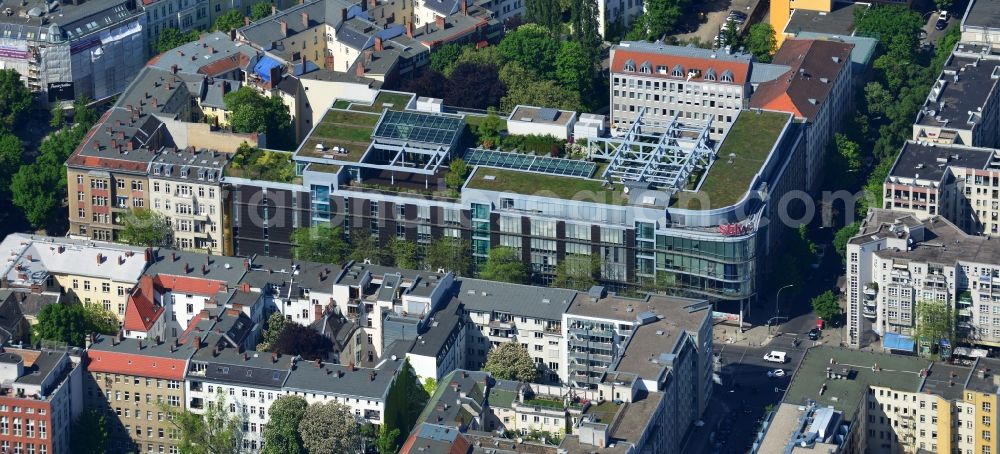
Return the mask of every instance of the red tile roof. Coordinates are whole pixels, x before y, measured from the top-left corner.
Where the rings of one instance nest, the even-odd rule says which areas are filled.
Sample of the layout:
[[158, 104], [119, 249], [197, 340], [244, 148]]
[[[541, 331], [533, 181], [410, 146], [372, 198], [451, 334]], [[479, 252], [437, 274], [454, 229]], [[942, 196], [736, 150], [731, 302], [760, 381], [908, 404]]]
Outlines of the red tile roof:
[[186, 365], [186, 360], [147, 356], [137, 354], [89, 349], [86, 354], [87, 358], [87, 370], [92, 372], [115, 373], [171, 380], [184, 380]]
[[800, 118], [812, 119], [818, 114], [821, 107], [829, 96], [838, 77], [845, 66], [850, 64], [850, 55], [854, 44], [833, 41], [798, 39], [787, 39], [775, 55], [772, 63], [791, 67], [789, 71], [772, 81], [760, 84], [750, 100], [750, 107], [789, 112]]
[[140, 288], [133, 292], [129, 297], [125, 314], [124, 329], [130, 331], [139, 331], [144, 332], [150, 330], [160, 316], [164, 312], [164, 308], [154, 303], [152, 294], [147, 294]]
[[[637, 51], [620, 48], [614, 51], [614, 59], [611, 65], [611, 73], [632, 73], [648, 77], [655, 77], [682, 81], [687, 80], [689, 71], [693, 69], [701, 70], [699, 75], [690, 80], [707, 81], [703, 79], [709, 74], [709, 69], [714, 69], [716, 80], [708, 82], [730, 84], [720, 80], [722, 73], [729, 69], [733, 74], [733, 85], [742, 85], [747, 82], [750, 69], [750, 62], [729, 61]], [[637, 72], [644, 62], [649, 62], [653, 72], [645, 74]], [[676, 65], [681, 65], [683, 76], [679, 77], [670, 75]], [[626, 62], [631, 59], [634, 63], [636, 71], [624, 71]], [[666, 69], [666, 73], [657, 73], [656, 68], [663, 65]]]

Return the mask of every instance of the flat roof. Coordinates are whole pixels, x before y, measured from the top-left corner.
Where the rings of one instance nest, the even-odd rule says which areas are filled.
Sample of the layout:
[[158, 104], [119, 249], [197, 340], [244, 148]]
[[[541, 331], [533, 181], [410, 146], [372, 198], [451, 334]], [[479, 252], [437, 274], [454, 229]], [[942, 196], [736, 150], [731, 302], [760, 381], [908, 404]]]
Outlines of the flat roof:
[[[808, 349], [788, 387], [783, 402], [795, 405], [803, 405], [812, 400], [822, 407], [830, 406], [843, 413], [845, 418], [850, 418], [870, 387], [875, 386], [916, 393], [920, 391], [922, 380], [919, 372], [930, 367], [932, 363], [928, 360], [919, 357], [898, 355], [835, 347], [822, 346]], [[838, 374], [846, 369], [849, 379], [827, 379], [827, 368]], [[820, 391], [825, 383], [825, 389], [821, 396]], [[877, 372], [872, 369], [877, 365], [879, 369]]]
[[711, 310], [686, 311], [682, 310], [664, 310], [660, 308], [664, 317], [651, 323], [639, 326], [634, 332], [615, 370], [621, 372], [633, 373], [645, 380], [657, 380], [669, 363], [664, 356], [679, 353], [674, 350], [677, 341], [686, 333], [697, 332], [711, 316]]
[[464, 120], [460, 117], [454, 117], [449, 115], [414, 111], [405, 111], [385, 110], [372, 135], [374, 139], [408, 142], [414, 142], [442, 146], [451, 146], [465, 129]]
[[[3, 276], [13, 285], [29, 285], [33, 282], [44, 282], [49, 274], [58, 274], [87, 276], [126, 283], [137, 282], [147, 266], [144, 248], [86, 240], [38, 236], [13, 232], [0, 242], [0, 255], [5, 261], [0, 267]], [[98, 256], [103, 257], [98, 264]]]
[[853, 35], [855, 28], [854, 15], [856, 10], [868, 9], [868, 5], [861, 3], [839, 3], [834, 3], [832, 12], [824, 12], [805, 9], [793, 9], [789, 21], [784, 30], [785, 34], [797, 34], [804, 31], [846, 36]]
[[[974, 366], [974, 370], [970, 374], [965, 387], [970, 390], [983, 393], [992, 394], [1000, 393], [1000, 363], [1000, 359], [992, 358], [978, 358]], [[984, 373], [982, 377], [978, 374]]]
[[987, 169], [994, 155], [994, 150], [986, 148], [978, 148], [936, 144], [932, 146], [907, 140], [890, 172], [889, 177], [909, 178], [936, 181], [940, 181], [948, 172], [948, 167], [955, 167], [977, 169]]
[[[572, 315], [604, 319], [628, 321], [635, 321], [640, 314], [649, 313], [669, 318], [687, 319], [683, 314], [690, 310], [696, 310], [695, 305], [706, 302], [704, 300], [664, 295], [648, 295], [644, 298], [631, 298], [614, 295], [605, 296], [594, 301], [592, 297], [585, 292], [580, 292], [567, 312]], [[695, 317], [700, 320], [700, 315]]]
[[728, 206], [737, 202], [747, 193], [754, 178], [761, 170], [772, 150], [778, 143], [782, 136], [782, 132], [791, 118], [791, 113], [764, 111], [742, 111], [734, 122], [719, 148], [716, 160], [708, 170], [697, 192], [682, 191], [677, 193], [672, 205], [683, 208], [687, 207], [694, 208], [698, 194], [707, 197], [708, 206], [701, 206], [701, 210]]
[[22, 6], [20, 2], [4, 2], [3, 7], [12, 11], [10, 15], [0, 14], [0, 33], [6, 39], [19, 39], [38, 42], [57, 42], [62, 39], [47, 36], [51, 31], [58, 31], [63, 34], [60, 38], [72, 41], [92, 33], [98, 32], [141, 13], [138, 9], [129, 8], [130, 2], [122, 0], [88, 0], [77, 4], [60, 2], [54, 6], [43, 0], [29, 0]]
[[296, 156], [301, 156], [313, 158], [325, 158], [337, 161], [359, 162], [370, 144], [372, 134], [380, 118], [379, 114], [368, 112], [358, 112], [339, 109], [331, 109], [315, 126], [296, 153]]
[[539, 107], [518, 105], [508, 117], [507, 121], [538, 123], [561, 125], [566, 125], [576, 116], [575, 112], [556, 109]]
[[466, 186], [467, 188], [548, 197], [552, 197], [561, 199], [620, 205], [625, 205], [628, 200], [624, 194], [610, 186], [606, 187], [603, 181], [590, 179], [550, 175], [539, 173], [492, 168], [478, 167], [470, 177]]
[[983, 107], [998, 81], [992, 76], [1000, 71], [1000, 58], [978, 58], [981, 56], [970, 56], [953, 54], [947, 61], [929, 93], [916, 124], [921, 125], [963, 130], [974, 128], [970, 121], [978, 125], [983, 119], [971, 116], [969, 112], [976, 112]]
[[408, 107], [415, 95], [411, 93], [397, 92], [380, 90], [371, 104], [367, 104], [341, 100], [335, 101], [334, 107], [343, 107], [349, 110], [377, 113], [381, 113], [384, 109], [399, 111], [405, 110]]
[[577, 294], [574, 290], [561, 289], [499, 282], [468, 278], [463, 278], [455, 281], [453, 287], [455, 291], [455, 297], [463, 302], [467, 311], [474, 312], [486, 312], [499, 311], [532, 318], [550, 320], [561, 320], [562, 314], [569, 308]]
[[1000, 27], [1000, 2], [992, 0], [972, 0], [962, 20], [962, 26], [993, 28]]

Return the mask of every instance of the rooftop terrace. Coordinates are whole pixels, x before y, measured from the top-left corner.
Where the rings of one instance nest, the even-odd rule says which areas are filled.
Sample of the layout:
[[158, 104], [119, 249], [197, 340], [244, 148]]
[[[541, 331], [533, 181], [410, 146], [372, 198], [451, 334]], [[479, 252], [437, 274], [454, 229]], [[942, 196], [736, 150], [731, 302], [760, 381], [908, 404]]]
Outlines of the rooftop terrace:
[[470, 177], [466, 187], [476, 189], [560, 198], [567, 200], [585, 201], [623, 205], [627, 203], [626, 196], [610, 187], [606, 187], [603, 181], [589, 179], [549, 175], [545, 174], [492, 168], [478, 168]]
[[701, 185], [696, 192], [679, 192], [671, 206], [690, 209], [708, 209], [729, 206], [739, 201], [747, 191], [780, 137], [781, 133], [789, 119], [789, 114], [785, 113], [762, 111], [758, 112], [744, 111], [738, 117], [720, 146], [716, 160], [708, 170]]
[[324, 158], [357, 163], [370, 144], [372, 133], [381, 116], [373, 113], [342, 110], [335, 107], [327, 113], [315, 127], [298, 151], [297, 156], [312, 158]]
[[385, 109], [400, 111], [406, 109], [415, 95], [408, 93], [404, 93], [384, 91], [380, 91], [371, 104], [360, 103], [343, 100], [337, 100], [333, 106], [336, 109], [343, 109], [355, 111], [380, 113]]

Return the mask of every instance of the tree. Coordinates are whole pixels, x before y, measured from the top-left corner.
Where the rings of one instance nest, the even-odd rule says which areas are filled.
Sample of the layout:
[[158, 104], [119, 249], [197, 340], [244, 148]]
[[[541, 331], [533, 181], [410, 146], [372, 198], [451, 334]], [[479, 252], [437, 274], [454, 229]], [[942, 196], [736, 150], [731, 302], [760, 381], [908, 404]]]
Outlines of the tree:
[[599, 16], [599, 8], [596, 0], [571, 0], [570, 8], [570, 18], [571, 38], [574, 42], [578, 43], [586, 50], [591, 52], [590, 60], [593, 68], [597, 68], [601, 60], [600, 52], [602, 41], [600, 34], [598, 18]]
[[633, 27], [633, 31], [638, 35], [643, 37], [640, 39], [658, 40], [672, 31], [682, 16], [685, 8], [688, 4], [690, 0], [649, 0], [646, 4], [646, 9], [644, 13], [636, 22]]
[[425, 252], [425, 261], [433, 270], [442, 269], [452, 272], [458, 276], [468, 276], [471, 263], [469, 257], [471, 250], [471, 246], [469, 242], [458, 238], [446, 237], [441, 237], [432, 239]]
[[775, 35], [775, 31], [771, 24], [766, 22], [762, 22], [750, 26], [746, 40], [746, 44], [747, 50], [755, 56], [758, 61], [766, 63], [770, 62], [774, 53], [777, 49], [777, 41]]
[[563, 89], [572, 92], [579, 93], [581, 97], [586, 98], [593, 94], [593, 75], [594, 67], [591, 59], [591, 52], [578, 42], [572, 41], [565, 41], [562, 46], [556, 58], [556, 66], [555, 75]]
[[915, 309], [916, 336], [922, 341], [933, 345], [944, 339], [948, 340], [954, 344], [955, 314], [951, 305], [943, 301], [931, 300], [922, 300], [917, 302]]
[[[735, 22], [727, 21], [722, 28], [719, 35], [724, 45], [729, 46], [734, 49], [738, 48], [743, 46], [742, 39], [738, 27], [739, 27]], [[768, 54], [766, 58], [770, 61], [770, 54]]]
[[88, 408], [79, 415], [73, 423], [71, 437], [73, 447], [73, 451], [82, 454], [103, 454], [109, 451], [108, 440], [109, 442], [108, 425], [105, 417], [105, 413], [94, 408]]
[[934, 2], [936, 6], [939, 11], [942, 11], [950, 9], [953, 4], [953, 0], [934, 0]]
[[526, 0], [525, 4], [526, 16], [527, 20], [543, 28], [554, 36], [558, 36], [562, 26], [561, 9], [558, 0]]
[[294, 255], [297, 260], [325, 263], [342, 263], [350, 247], [344, 239], [342, 227], [332, 227], [321, 224], [315, 226], [298, 228], [293, 231], [292, 238]]
[[281, 354], [293, 356], [297, 355], [307, 360], [325, 359], [333, 349], [332, 341], [312, 328], [296, 323], [286, 323], [277, 340], [271, 344], [271, 351]]
[[10, 191], [13, 197], [13, 203], [20, 209], [31, 226], [36, 229], [42, 229], [54, 218], [55, 210], [59, 207], [63, 191], [59, 191], [64, 185], [59, 183], [65, 179], [65, 170], [62, 166], [61, 161], [57, 162], [43, 155], [36, 162], [21, 166], [10, 182]]
[[366, 260], [374, 264], [381, 264], [383, 260], [383, 251], [379, 248], [377, 240], [368, 230], [361, 228], [356, 228], [351, 231], [350, 240], [351, 250], [348, 259], [358, 262], [365, 262]]
[[171, 229], [165, 217], [161, 214], [145, 208], [134, 208], [123, 216], [124, 227], [119, 236], [120, 241], [129, 245], [145, 247], [161, 247], [169, 245], [171, 240]]
[[[412, 92], [421, 96], [439, 98], [444, 98], [445, 94], [445, 87], [447, 86], [448, 80], [442, 73], [430, 68], [426, 68], [419, 77], [406, 81], [403, 85], [403, 91]], [[435, 55], [437, 51], [430, 55]]]
[[327, 402], [325, 403], [316, 403], [309, 406], [299, 424], [299, 432], [306, 450], [311, 453], [343, 453], [354, 452], [360, 447], [361, 441], [356, 419], [352, 412], [346, 405], [336, 402]]
[[81, 95], [74, 100], [73, 107], [73, 121], [77, 126], [83, 128], [85, 133], [92, 125], [98, 121], [100, 116], [94, 107], [90, 105], [91, 100], [85, 96]]
[[251, 20], [256, 21], [262, 19], [271, 15], [272, 11], [272, 3], [266, 1], [263, 1], [255, 3], [251, 6], [251, 10], [250, 14]]
[[266, 322], [266, 327], [261, 336], [261, 341], [257, 346], [257, 350], [262, 351], [272, 351], [272, 347], [279, 339], [287, 323], [287, 320], [281, 312], [273, 312], [268, 318]]
[[874, 114], [877, 118], [888, 114], [893, 108], [895, 101], [893, 94], [888, 91], [879, 81], [871, 81], [865, 85], [864, 90], [865, 103], [869, 113]]
[[94, 332], [106, 335], [115, 335], [120, 331], [120, 327], [117, 315], [113, 312], [97, 304], [91, 304], [83, 307], [83, 314], [86, 332]]
[[9, 184], [13, 175], [15, 175], [21, 166], [23, 157], [23, 147], [20, 139], [12, 133], [0, 130], [0, 200], [9, 200]]
[[9, 68], [0, 70], [0, 124], [9, 130], [13, 130], [15, 126], [20, 125], [25, 116], [30, 110], [33, 100], [33, 96], [31, 92], [24, 84], [21, 79], [21, 75], [14, 69]]
[[476, 129], [475, 133], [478, 138], [479, 145], [485, 148], [491, 149], [499, 145], [501, 141], [501, 135], [507, 128], [506, 121], [497, 115], [495, 109], [491, 109], [486, 116], [480, 123]]
[[75, 303], [65, 304], [64, 303], [45, 305], [37, 316], [37, 322], [33, 327], [36, 336], [42, 339], [66, 343], [72, 346], [83, 347], [87, 331], [87, 326], [82, 305]]
[[528, 105], [541, 106], [576, 111], [581, 110], [582, 106], [580, 93], [572, 92], [564, 89], [551, 80], [542, 80], [537, 73], [524, 67], [518, 63], [513, 62], [506, 65], [500, 73], [500, 77], [507, 89], [506, 95], [501, 100], [501, 110], [511, 111], [518, 105]]
[[260, 179], [268, 181], [291, 183], [296, 178], [295, 167], [291, 160], [292, 153], [260, 149], [243, 142], [238, 148], [229, 166], [229, 170], [238, 171], [238, 175], [252, 179]]
[[65, 111], [61, 106], [57, 106], [51, 110], [50, 123], [49, 122], [50, 127], [55, 128], [60, 128], [65, 125], [66, 121], [66, 115]]
[[399, 446], [398, 440], [400, 436], [400, 431], [398, 428], [388, 429], [388, 425], [384, 425], [379, 428], [378, 437], [376, 441], [376, 445], [380, 454], [394, 454], [398, 452]]
[[439, 47], [430, 55], [430, 68], [435, 71], [443, 75], [449, 75], [451, 71], [454, 67], [464, 50], [462, 45], [454, 43], [450, 43]]
[[496, 67], [492, 65], [469, 63], [459, 63], [454, 69], [446, 85], [447, 89], [444, 98], [446, 104], [451, 105], [484, 110], [492, 106], [497, 106], [504, 94], [504, 87], [500, 80]]
[[431, 377], [426, 377], [422, 386], [428, 395], [433, 395], [436, 390], [437, 386], [437, 381]]
[[489, 351], [483, 370], [489, 372], [495, 379], [514, 380], [522, 382], [534, 382], [537, 377], [537, 368], [526, 347], [517, 342], [505, 342]]
[[196, 30], [186, 33], [182, 33], [178, 30], [174, 28], [165, 28], [160, 31], [154, 44], [154, 48], [157, 53], [164, 53], [189, 42], [195, 41], [200, 38], [200, 31]]
[[600, 261], [597, 256], [589, 256], [573, 255], [567, 254], [565, 258], [556, 266], [556, 275], [552, 285], [553, 287], [585, 290], [596, 284], [600, 273]]
[[517, 250], [507, 247], [497, 247], [490, 250], [487, 260], [480, 274], [481, 279], [496, 281], [514, 283], [527, 283], [528, 271], [527, 267], [522, 260]]
[[225, 394], [219, 389], [215, 402], [209, 402], [205, 415], [198, 415], [186, 410], [176, 411], [164, 405], [170, 415], [169, 419], [174, 426], [178, 428], [181, 436], [179, 446], [180, 452], [194, 454], [237, 454], [242, 452], [242, 442], [244, 434], [242, 427], [244, 422], [240, 412], [230, 415]]
[[845, 226], [836, 232], [833, 241], [834, 249], [841, 258], [842, 263], [846, 263], [846, 246], [849, 240], [859, 232], [859, 222], [855, 222]]
[[231, 112], [230, 119], [230, 125], [235, 132], [244, 133], [266, 133], [269, 143], [284, 144], [289, 139], [291, 118], [288, 107], [276, 96], [268, 97], [248, 86], [244, 86], [239, 89], [224, 95], [223, 100], [227, 110]]
[[836, 296], [829, 290], [815, 297], [811, 301], [811, 306], [818, 316], [824, 320], [829, 321], [835, 318], [841, 314], [841, 310]]
[[399, 434], [409, 434], [427, 403], [430, 396], [422, 385], [410, 364], [408, 359], [404, 359], [403, 364], [392, 386], [387, 393], [383, 427], [387, 431], [379, 434], [379, 439], [375, 442], [382, 448], [389, 447], [389, 440], [392, 433], [397, 432], [394, 438], [396, 447], [402, 442]]
[[306, 452], [298, 429], [300, 423], [303, 418], [308, 407], [308, 403], [302, 398], [294, 395], [286, 395], [278, 398], [273, 402], [268, 410], [269, 418], [268, 422], [264, 427], [262, 435], [263, 441], [262, 454], [297, 454]]
[[449, 171], [445, 177], [446, 185], [451, 189], [456, 191], [460, 189], [465, 182], [469, 172], [469, 168], [465, 161], [459, 158], [456, 158], [449, 163]]
[[394, 237], [390, 239], [388, 247], [389, 257], [392, 261], [394, 266], [407, 269], [420, 269], [419, 252], [416, 243], [398, 237]]
[[231, 30], [240, 28], [244, 26], [244, 17], [240, 9], [231, 9], [219, 16], [213, 26], [213, 30], [218, 31], [227, 32]]
[[835, 134], [835, 143], [839, 154], [846, 164], [847, 171], [854, 172], [858, 171], [861, 166], [861, 150], [859, 144], [848, 139], [846, 135], [839, 133]]
[[548, 79], [555, 71], [555, 62], [561, 46], [558, 40], [541, 25], [531, 24], [526, 24], [509, 33], [501, 41], [498, 46], [500, 52], [507, 61], [519, 63], [526, 68], [532, 68], [541, 76]]

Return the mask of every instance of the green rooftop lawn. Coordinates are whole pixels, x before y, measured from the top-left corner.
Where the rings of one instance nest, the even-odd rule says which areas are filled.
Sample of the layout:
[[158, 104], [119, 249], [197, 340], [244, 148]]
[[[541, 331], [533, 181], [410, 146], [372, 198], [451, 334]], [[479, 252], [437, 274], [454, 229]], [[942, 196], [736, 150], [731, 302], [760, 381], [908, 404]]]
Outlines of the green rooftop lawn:
[[333, 164], [328, 164], [310, 163], [306, 170], [318, 172], [329, 173], [334, 174], [339, 172], [342, 166]]
[[613, 421], [616, 414], [620, 406], [610, 401], [606, 401], [599, 404], [594, 403], [589, 406], [585, 413], [586, 414], [595, 416], [598, 420], [597, 422], [610, 425]]
[[[692, 209], [709, 209], [729, 206], [739, 201], [747, 191], [753, 179], [765, 161], [789, 118], [786, 113], [744, 111], [737, 118], [721, 145], [716, 160], [708, 171], [698, 193], [680, 192], [673, 205], [678, 207]], [[730, 153], [735, 155], [730, 165]]]
[[[343, 161], [358, 161], [370, 143], [370, 137], [380, 117], [378, 114], [356, 112], [341, 110], [331, 110], [316, 126], [301, 148], [300, 154], [311, 157], [321, 157], [325, 154], [333, 155], [335, 159]], [[331, 150], [335, 145], [348, 150], [348, 154], [336, 154]], [[318, 152], [315, 148], [317, 144], [323, 144], [326, 149], [325, 153]]]
[[490, 391], [489, 396], [490, 406], [501, 408], [511, 408], [514, 400], [518, 395], [514, 392], [506, 390], [494, 388], [494, 389]]
[[545, 398], [533, 398], [525, 400], [524, 404], [528, 406], [547, 407], [545, 408], [561, 409], [566, 408], [562, 400], [553, 399]]
[[279, 151], [265, 150], [248, 146], [241, 146], [234, 155], [232, 161], [224, 170], [224, 174], [230, 177], [251, 179], [287, 183], [301, 182], [301, 178], [296, 176], [296, 170], [291, 153]]
[[[568, 200], [573, 200], [624, 205], [627, 201], [623, 193], [603, 187], [602, 181], [569, 177], [557, 176], [484, 167], [479, 167], [466, 186], [476, 189], [489, 190], [547, 197], [555, 197]], [[495, 177], [492, 181], [484, 178], [491, 175]]]
[[[350, 110], [370, 112], [382, 112], [383, 109], [388, 108], [392, 110], [404, 110], [409, 102], [413, 97], [408, 94], [380, 91], [371, 105], [366, 105], [355, 103], [351, 103]], [[384, 104], [391, 104], [391, 106], [387, 106]]]

